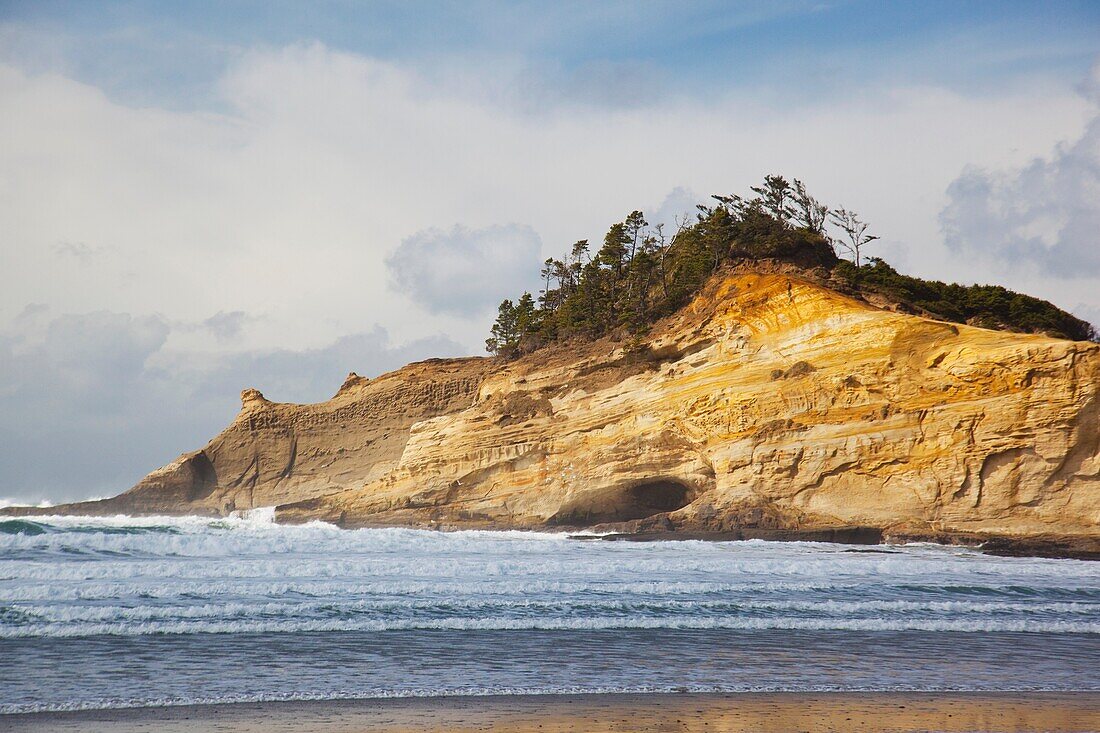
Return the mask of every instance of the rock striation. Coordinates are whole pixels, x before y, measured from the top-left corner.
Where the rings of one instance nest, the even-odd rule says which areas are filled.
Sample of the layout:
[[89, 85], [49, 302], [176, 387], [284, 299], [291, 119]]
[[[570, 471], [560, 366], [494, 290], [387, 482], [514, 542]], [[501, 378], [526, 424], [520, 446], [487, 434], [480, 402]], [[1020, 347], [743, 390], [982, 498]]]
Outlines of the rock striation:
[[550, 346], [513, 362], [475, 358], [424, 361], [371, 380], [352, 374], [330, 401], [311, 405], [272, 403], [256, 390], [245, 390], [236, 421], [201, 450], [183, 455], [115, 498], [60, 508], [80, 512], [193, 513], [217, 514], [274, 504], [279, 521], [327, 520], [349, 527], [392, 524], [445, 527], [593, 527], [622, 533], [843, 538], [854, 536], [975, 542], [1015, 537], [1035, 548], [1072, 546], [1083, 557], [1100, 550], [1100, 345], [932, 321], [884, 308], [838, 292], [806, 270], [776, 267], [720, 271], [690, 304], [635, 341], [602, 340]]

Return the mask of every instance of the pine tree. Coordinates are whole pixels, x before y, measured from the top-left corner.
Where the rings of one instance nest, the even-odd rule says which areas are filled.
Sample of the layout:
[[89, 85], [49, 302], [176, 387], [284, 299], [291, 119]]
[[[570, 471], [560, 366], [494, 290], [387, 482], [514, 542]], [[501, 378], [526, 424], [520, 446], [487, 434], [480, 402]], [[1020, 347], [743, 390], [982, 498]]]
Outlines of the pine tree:
[[486, 350], [494, 354], [511, 358], [517, 354], [519, 343], [519, 333], [517, 327], [517, 308], [510, 299], [506, 299], [498, 306], [498, 316], [491, 330], [491, 336], [486, 341]]
[[539, 331], [539, 311], [536, 307], [534, 299], [529, 291], [524, 293], [516, 304], [514, 311], [517, 345], [521, 347], [525, 346], [524, 342]]
[[794, 213], [791, 200], [793, 192], [789, 184], [783, 176], [777, 175], [767, 175], [762, 186], [750, 188], [752, 191], [758, 194], [761, 207], [776, 220], [785, 224], [789, 223]]

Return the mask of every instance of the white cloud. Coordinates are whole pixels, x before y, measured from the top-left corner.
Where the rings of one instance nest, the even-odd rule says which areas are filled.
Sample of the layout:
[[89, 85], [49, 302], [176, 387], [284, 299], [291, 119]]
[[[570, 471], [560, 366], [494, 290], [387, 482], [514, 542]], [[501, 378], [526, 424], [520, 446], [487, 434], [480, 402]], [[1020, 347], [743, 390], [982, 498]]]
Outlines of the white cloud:
[[82, 265], [86, 265], [92, 262], [96, 258], [102, 256], [103, 252], [101, 248], [93, 248], [86, 244], [79, 242], [59, 242], [54, 245], [53, 250], [55, 255], [60, 258], [70, 258]]
[[461, 316], [476, 316], [497, 306], [502, 299], [514, 296], [519, 291], [537, 288], [541, 246], [539, 235], [530, 226], [511, 224], [473, 230], [457, 225], [449, 230], [430, 229], [419, 232], [403, 240], [400, 246], [386, 258], [386, 266], [392, 280], [391, 287], [394, 292], [405, 294], [434, 313], [451, 313]]
[[690, 223], [694, 221], [698, 212], [697, 206], [704, 202], [704, 198], [693, 191], [683, 186], [677, 186], [668, 193], [659, 206], [645, 210], [647, 220], [651, 226], [663, 225], [666, 235], [670, 236], [685, 222]]
[[248, 316], [244, 311], [234, 311], [228, 312], [221, 311], [203, 321], [202, 326], [213, 335], [217, 342], [230, 342], [239, 339], [243, 332]]
[[[1034, 160], [1023, 168], [1005, 172], [970, 168], [948, 187], [950, 202], [940, 216], [947, 245], [959, 252], [983, 257], [997, 264], [999, 269], [1034, 268], [1045, 274], [1060, 278], [1094, 278], [1100, 275], [1100, 112], [1098, 108], [1081, 137], [1071, 144], [1060, 145], [1051, 156]], [[1096, 64], [1082, 91], [1100, 106], [1100, 64]]]
[[1072, 314], [1090, 323], [1100, 333], [1100, 306], [1091, 306], [1082, 304], [1078, 304], [1076, 307], [1069, 309]]

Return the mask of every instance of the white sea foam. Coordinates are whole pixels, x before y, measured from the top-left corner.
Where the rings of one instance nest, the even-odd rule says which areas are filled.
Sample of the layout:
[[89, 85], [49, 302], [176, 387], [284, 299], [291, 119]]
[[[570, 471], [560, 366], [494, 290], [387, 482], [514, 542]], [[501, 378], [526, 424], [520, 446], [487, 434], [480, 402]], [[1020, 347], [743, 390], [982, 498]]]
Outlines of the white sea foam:
[[[574, 596], [608, 592], [638, 597], [662, 596], [667, 597], [725, 594], [753, 594], [770, 593], [793, 594], [842, 590], [854, 587], [853, 583], [807, 582], [684, 582], [670, 581], [638, 582], [613, 580], [561, 581], [538, 579], [503, 579], [483, 583], [461, 578], [413, 578], [365, 582], [358, 576], [343, 580], [302, 578], [272, 580], [267, 577], [218, 576], [207, 579], [181, 578], [165, 582], [159, 577], [129, 576], [125, 579], [103, 582], [91, 575], [67, 580], [51, 578], [49, 583], [21, 583], [10, 587], [5, 594], [6, 601], [31, 601], [110, 600], [138, 591], [144, 599], [168, 599], [184, 596], [195, 599], [227, 597], [234, 594], [264, 598], [299, 597], [373, 597], [408, 596], [460, 598], [465, 594], [474, 593], [483, 598], [505, 597], [518, 594]], [[990, 586], [984, 590], [991, 595], [1003, 590]], [[18, 576], [22, 579], [34, 580], [36, 576]], [[1095, 595], [1100, 600], [1100, 590]]]
[[[0, 497], [0, 510], [10, 507], [19, 506], [28, 506], [28, 501], [9, 497]], [[37, 508], [48, 508], [54, 505], [51, 501], [43, 499], [38, 502], [31, 505]], [[2, 519], [2, 515], [0, 515], [0, 519]]]
[[1068, 615], [1096, 615], [1097, 605], [1086, 603], [1020, 603], [869, 601], [768, 601], [748, 600], [716, 601], [640, 600], [597, 599], [580, 600], [420, 599], [290, 602], [234, 602], [204, 603], [184, 606], [76, 605], [19, 606], [18, 610], [27, 617], [46, 623], [107, 622], [111, 621], [142, 622], [148, 621], [235, 618], [282, 618], [297, 619], [320, 615], [350, 616], [435, 613], [439, 615], [508, 613], [529, 615], [613, 613], [617, 617], [628, 618], [636, 614], [657, 613], [672, 620], [679, 616], [708, 616], [732, 614], [811, 614], [841, 617], [891, 612], [948, 614], [973, 617], [982, 614]]
[[454, 618], [431, 620], [357, 621], [353, 620], [273, 621], [195, 621], [177, 620], [168, 622], [124, 621], [113, 623], [79, 623], [63, 626], [30, 624], [0, 631], [0, 638], [118, 636], [201, 634], [267, 634], [337, 632], [438, 631], [581, 631], [638, 629], [697, 630], [723, 629], [738, 630], [788, 630], [847, 631], [998, 632], [1060, 634], [1100, 634], [1100, 621], [965, 620], [897, 619], [875, 618], [861, 620], [777, 618], [756, 619], [736, 618], [678, 618], [637, 616], [632, 618], [610, 617], [524, 619], [506, 618]]
[[[73, 702], [43, 703], [19, 705], [0, 705], [0, 715], [7, 714], [169, 707], [282, 702], [319, 702], [349, 700], [391, 700], [444, 697], [494, 697], [641, 694], [713, 694], [798, 692], [803, 693], [829, 693], [838, 692], [857, 693], [898, 692], [900, 688], [880, 686], [754, 684], [744, 682], [737, 684], [713, 685], [571, 685], [523, 687], [507, 686], [486, 687], [465, 685], [441, 688], [361, 689], [339, 689], [321, 693], [290, 692], [278, 694], [258, 693], [211, 696], [190, 696], [128, 699], [118, 698]], [[941, 684], [937, 685], [907, 686], [899, 691], [923, 693], [944, 692], [975, 692], [975, 688], [962, 685]], [[999, 693], [1031, 692], [1055, 689], [1036, 685], [1021, 685], [988, 690]]]

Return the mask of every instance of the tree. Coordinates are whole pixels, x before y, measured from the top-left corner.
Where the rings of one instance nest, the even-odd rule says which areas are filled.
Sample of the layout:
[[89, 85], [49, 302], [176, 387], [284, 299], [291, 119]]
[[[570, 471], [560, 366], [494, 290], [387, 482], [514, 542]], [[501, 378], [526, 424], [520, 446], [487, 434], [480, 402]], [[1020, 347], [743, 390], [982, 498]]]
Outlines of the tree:
[[624, 223], [618, 223], [613, 225], [605, 236], [603, 245], [597, 254], [597, 259], [600, 264], [608, 267], [615, 275], [620, 277], [624, 263], [627, 259], [628, 248], [631, 243], [631, 238], [627, 231]]
[[737, 224], [750, 216], [768, 216], [763, 214], [758, 201], [750, 203], [738, 210], [733, 210], [724, 205], [711, 209], [700, 207], [700, 214], [696, 223], [692, 230], [692, 234], [700, 248], [709, 253], [711, 261], [709, 267], [710, 271], [717, 269], [728, 255], [734, 239], [733, 234]]
[[[752, 203], [747, 201], [741, 196], [736, 194], [724, 195], [715, 194], [710, 197], [719, 202], [720, 206], [717, 208], [724, 208], [740, 217], [746, 210], [751, 207]], [[708, 217], [714, 212], [713, 208], [700, 204], [696, 206], [697, 212], [697, 217], [701, 220]], [[760, 200], [756, 200], [758, 204]]]
[[498, 316], [491, 330], [491, 336], [486, 341], [486, 351], [508, 358], [513, 358], [524, 352], [533, 350], [533, 342], [537, 341], [536, 336], [541, 327], [541, 314], [531, 293], [525, 292], [515, 304], [509, 299], [503, 300], [498, 309]]
[[803, 183], [795, 178], [792, 198], [794, 210], [793, 217], [798, 224], [807, 229], [825, 237], [825, 226], [830, 212], [828, 207], [809, 195]]
[[603, 245], [598, 252], [594, 262], [599, 265], [598, 270], [593, 272], [593, 294], [596, 298], [596, 308], [597, 322], [604, 324], [601, 329], [609, 327], [617, 321], [619, 310], [618, 306], [624, 284], [624, 270], [628, 262], [628, 255], [633, 244], [632, 234], [628, 229], [626, 221], [613, 225], [605, 236]]
[[584, 264], [578, 277], [576, 292], [563, 304], [562, 322], [565, 335], [582, 334], [590, 336], [599, 336], [609, 328], [610, 320], [610, 303], [608, 281], [610, 272], [601, 266], [599, 259], [591, 259]]
[[843, 208], [839, 208], [829, 213], [830, 219], [846, 234], [847, 240], [841, 239], [835, 240], [838, 244], [852, 255], [857, 268], [861, 266], [861, 254], [862, 248], [880, 237], [866, 234], [869, 224], [861, 221], [855, 213]]
[[670, 239], [665, 233], [663, 223], [656, 225], [654, 238], [659, 265], [659, 271], [663, 295], [666, 301], [669, 297], [669, 261], [675, 246], [686, 238], [682, 236], [689, 226], [690, 218], [689, 213], [682, 216], [677, 215], [674, 219], [676, 226], [676, 231]]
[[590, 261], [589, 250], [589, 243], [587, 239], [575, 242], [569, 254], [566, 259], [565, 275], [566, 277], [564, 289], [570, 294], [576, 291], [579, 283], [583, 267]]
[[758, 195], [760, 206], [775, 219], [785, 224], [789, 223], [794, 213], [792, 205], [792, 190], [790, 185], [782, 175], [766, 175], [763, 185], [756, 187], [751, 187], [752, 191]]
[[519, 343], [519, 332], [517, 328], [517, 316], [516, 307], [510, 299], [506, 299], [498, 306], [498, 316], [491, 329], [491, 336], [486, 341], [486, 350], [492, 353], [510, 358], [517, 354]]
[[[551, 312], [557, 311], [564, 295], [565, 281], [567, 277], [565, 262], [552, 258], [546, 258], [541, 273], [544, 282], [544, 286], [539, 299], [542, 309]], [[551, 288], [551, 280], [557, 280], [557, 288]]]
[[531, 293], [525, 291], [515, 306], [514, 312], [515, 316], [515, 328], [518, 346], [523, 347], [527, 346], [524, 342], [537, 332], [539, 328], [539, 313]]
[[[552, 258], [547, 258], [544, 262], [541, 274], [544, 280], [543, 294], [550, 292], [550, 281], [560, 269], [561, 263]], [[560, 280], [559, 285], [560, 288]]]
[[639, 245], [644, 241], [648, 224], [642, 212], [635, 210], [623, 221], [624, 238], [629, 241], [628, 245], [629, 249], [628, 261], [633, 261]]

